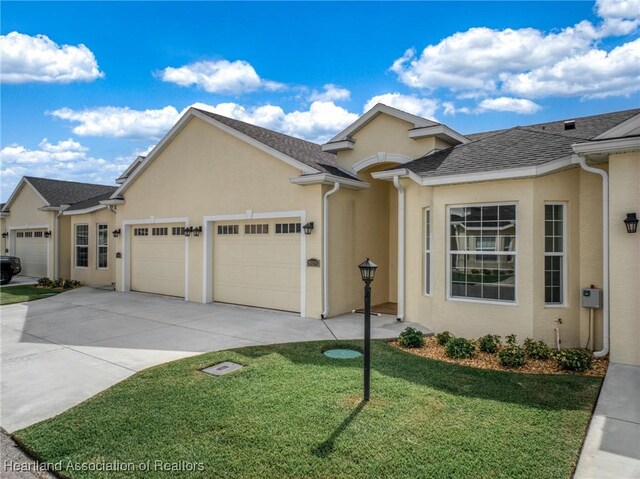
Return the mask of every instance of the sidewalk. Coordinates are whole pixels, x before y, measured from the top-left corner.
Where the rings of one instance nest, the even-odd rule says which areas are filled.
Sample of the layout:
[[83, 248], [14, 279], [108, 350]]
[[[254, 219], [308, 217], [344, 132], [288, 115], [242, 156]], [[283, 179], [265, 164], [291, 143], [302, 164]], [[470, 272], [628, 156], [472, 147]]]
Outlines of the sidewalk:
[[577, 466], [574, 479], [636, 479], [640, 478], [640, 367], [620, 364], [610, 364]]

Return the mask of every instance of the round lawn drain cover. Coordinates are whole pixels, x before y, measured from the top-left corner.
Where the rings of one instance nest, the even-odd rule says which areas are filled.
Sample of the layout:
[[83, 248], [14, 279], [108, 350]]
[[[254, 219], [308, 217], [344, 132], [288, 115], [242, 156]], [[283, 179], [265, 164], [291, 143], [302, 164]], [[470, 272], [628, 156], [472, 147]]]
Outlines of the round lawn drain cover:
[[331, 349], [324, 352], [324, 355], [330, 358], [337, 359], [350, 359], [360, 357], [362, 354], [358, 351], [350, 349]]

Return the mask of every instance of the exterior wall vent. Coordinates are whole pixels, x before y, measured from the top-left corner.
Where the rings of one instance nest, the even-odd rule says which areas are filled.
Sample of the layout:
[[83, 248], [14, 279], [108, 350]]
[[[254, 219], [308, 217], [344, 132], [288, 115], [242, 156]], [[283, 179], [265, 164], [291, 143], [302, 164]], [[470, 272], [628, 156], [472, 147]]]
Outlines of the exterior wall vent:
[[569, 120], [564, 122], [564, 130], [574, 130], [576, 127], [576, 121], [574, 120]]

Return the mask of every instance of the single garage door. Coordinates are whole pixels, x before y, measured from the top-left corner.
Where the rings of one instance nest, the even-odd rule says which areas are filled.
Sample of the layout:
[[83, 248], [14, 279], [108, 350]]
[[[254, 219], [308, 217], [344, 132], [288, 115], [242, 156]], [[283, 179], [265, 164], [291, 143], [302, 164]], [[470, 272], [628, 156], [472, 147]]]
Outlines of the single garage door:
[[45, 230], [21, 230], [15, 232], [15, 256], [21, 259], [22, 270], [20, 274], [25, 276], [40, 277], [47, 276], [47, 256], [48, 240], [44, 235]]
[[215, 301], [253, 306], [288, 311], [300, 312], [300, 246], [301, 240], [300, 223], [284, 219], [256, 222], [220, 223], [215, 225], [213, 248], [213, 296]]
[[131, 228], [131, 290], [172, 296], [185, 297], [185, 246], [184, 227], [177, 224], [155, 224], [151, 225], [136, 225]]

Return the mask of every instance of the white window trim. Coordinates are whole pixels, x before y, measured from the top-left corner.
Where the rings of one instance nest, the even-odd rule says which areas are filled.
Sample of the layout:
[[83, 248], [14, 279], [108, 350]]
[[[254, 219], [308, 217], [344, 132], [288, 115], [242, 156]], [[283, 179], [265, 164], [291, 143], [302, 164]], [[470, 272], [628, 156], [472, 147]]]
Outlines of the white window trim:
[[[105, 270], [109, 269], [109, 263], [110, 265], [109, 256], [109, 229], [108, 224], [102, 223], [97, 223], [96, 226], [96, 270]], [[101, 247], [106, 247], [107, 251], [107, 267], [99, 267], [99, 256]], [[106, 237], [106, 245], [100, 245], [100, 226], [105, 226], [107, 234]]]
[[[431, 207], [425, 207], [423, 211], [424, 230], [423, 231], [423, 295], [427, 297], [432, 297], [433, 293], [433, 252], [432, 254], [433, 246], [433, 217], [431, 213]], [[426, 222], [427, 212], [429, 215], [429, 246], [427, 249], [427, 220]], [[430, 261], [427, 263], [427, 256], [429, 256]], [[430, 266], [427, 272], [427, 265]], [[429, 289], [427, 292], [427, 285]], [[427, 279], [427, 274], [428, 276], [428, 282]]]
[[[519, 256], [518, 225], [518, 213], [519, 205], [518, 201], [506, 201], [502, 202], [490, 202], [470, 203], [447, 205], [446, 212], [446, 295], [447, 301], [492, 305], [497, 305], [511, 307], [518, 307], [519, 303], [518, 286], [519, 271], [520, 265]], [[503, 255], [507, 254], [515, 256], [515, 260], [514, 297], [514, 301], [505, 301], [475, 298], [468, 298], [456, 297], [451, 295], [451, 244], [450, 211], [453, 208], [457, 208], [473, 206], [479, 207], [484, 206], [508, 206], [512, 205], [516, 207], [516, 247], [513, 254], [497, 251], [494, 253], [498, 255]]]
[[[75, 269], [89, 269], [89, 227], [88, 223], [75, 223], [73, 232], [74, 236], [74, 260], [73, 264]], [[77, 230], [78, 226], [87, 226], [87, 245], [77, 245]], [[77, 262], [78, 260], [78, 256], [77, 254], [79, 246], [87, 248], [87, 266], [78, 266]]]
[[[545, 277], [546, 271], [545, 260], [547, 256], [560, 256], [563, 258], [562, 265], [562, 303], [547, 303], [545, 300], [545, 309], [550, 309], [565, 308], [569, 307], [568, 298], [568, 262], [567, 247], [568, 243], [567, 239], [568, 223], [569, 219], [568, 214], [568, 203], [565, 201], [550, 201], [544, 203], [544, 206], [550, 205], [558, 205], [563, 206], [563, 220], [562, 224], [563, 232], [563, 250], [562, 254], [552, 253], [546, 253], [544, 241], [546, 238], [546, 234], [543, 234], [543, 257], [542, 261], [543, 279], [543, 295], [546, 294], [546, 288]], [[543, 209], [543, 232], [545, 231], [544, 226], [545, 220], [544, 207]]]

